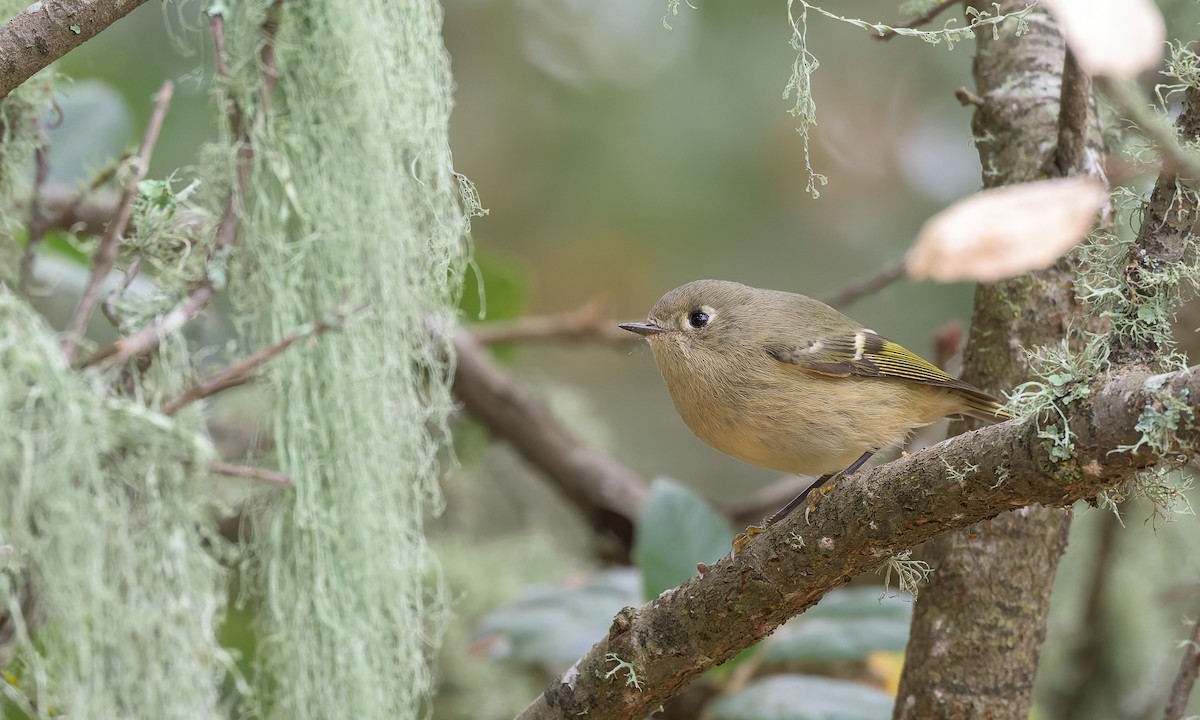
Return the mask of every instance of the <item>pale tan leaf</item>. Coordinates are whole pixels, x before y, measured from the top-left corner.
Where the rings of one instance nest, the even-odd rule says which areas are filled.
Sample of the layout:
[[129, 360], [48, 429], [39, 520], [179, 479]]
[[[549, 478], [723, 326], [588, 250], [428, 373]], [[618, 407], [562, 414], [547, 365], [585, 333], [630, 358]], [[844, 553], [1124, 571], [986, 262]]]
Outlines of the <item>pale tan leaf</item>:
[[1162, 61], [1166, 32], [1165, 23], [1161, 13], [1152, 0], [1042, 0], [1060, 26], [1081, 69], [1091, 75], [1133, 78], [1142, 72], [1158, 67]]
[[906, 258], [906, 269], [911, 278], [931, 278], [942, 282], [965, 281], [993, 282], [1047, 267], [1081, 241], [1089, 231], [1107, 197], [1107, 190], [1103, 184], [1091, 178], [1078, 177], [1017, 184], [979, 192], [955, 203], [925, 222]]

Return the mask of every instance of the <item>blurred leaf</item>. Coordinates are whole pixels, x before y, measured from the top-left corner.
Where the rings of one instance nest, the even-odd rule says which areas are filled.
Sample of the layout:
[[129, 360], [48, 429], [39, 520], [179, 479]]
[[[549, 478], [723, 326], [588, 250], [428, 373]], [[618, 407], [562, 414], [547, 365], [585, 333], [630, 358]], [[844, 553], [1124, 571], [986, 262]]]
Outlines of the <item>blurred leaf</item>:
[[733, 533], [725, 519], [704, 499], [686, 487], [668, 478], [659, 477], [652, 481], [649, 497], [638, 521], [632, 554], [634, 562], [642, 574], [645, 599], [654, 598], [666, 589], [674, 587], [696, 574], [698, 562], [712, 563], [730, 550]]
[[[58, 231], [52, 231], [46, 234], [43, 244], [39, 252], [46, 252], [60, 257], [80, 266], [91, 267], [91, 257], [80, 249], [80, 247], [71, 241], [66, 234]], [[21, 243], [24, 244], [24, 238]]]
[[706, 708], [709, 717], [715, 720], [887, 720], [891, 718], [894, 700], [884, 692], [861, 683], [817, 677], [794, 675], [775, 675], [756, 681], [737, 693], [717, 700]]
[[902, 651], [906, 647], [911, 622], [912, 602], [908, 595], [880, 597], [878, 588], [866, 587], [838, 589], [827, 594], [816, 607], [786, 623], [764, 645], [764, 662], [825, 662], [860, 659], [878, 651]]
[[510, 658], [547, 668], [555, 672], [562, 672], [590, 649], [592, 645], [608, 631], [614, 615], [624, 607], [638, 604], [640, 600], [640, 586], [638, 574], [632, 567], [599, 572], [586, 576], [582, 584], [572, 587], [545, 588], [533, 591], [514, 603], [486, 615], [473, 638], [473, 648], [494, 658]]
[[467, 322], [473, 322], [481, 319], [492, 320], [510, 319], [521, 314], [526, 307], [528, 280], [526, 274], [519, 266], [488, 253], [475, 249], [474, 262], [463, 283], [463, 292], [458, 306]]
[[1163, 16], [1152, 0], [1047, 0], [1046, 6], [1061, 28], [1080, 67], [1089, 75], [1105, 75], [1135, 79], [1141, 72], [1160, 67], [1166, 36], [1166, 28]]
[[980, 191], [957, 202], [935, 215], [924, 224], [906, 258], [907, 273], [915, 279], [931, 278], [941, 282], [968, 281], [993, 282], [1049, 266], [1086, 237], [1108, 195], [1107, 187], [1093, 178], [1072, 177], [1021, 183]]

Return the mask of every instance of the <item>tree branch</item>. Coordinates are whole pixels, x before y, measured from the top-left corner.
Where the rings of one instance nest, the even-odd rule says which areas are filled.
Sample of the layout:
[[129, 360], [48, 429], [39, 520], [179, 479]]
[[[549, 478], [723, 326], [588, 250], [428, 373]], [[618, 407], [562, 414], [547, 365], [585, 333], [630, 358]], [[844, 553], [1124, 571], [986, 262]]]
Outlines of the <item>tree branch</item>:
[[173, 84], [167, 80], [156, 96], [154, 110], [149, 122], [132, 172], [125, 185], [114, 216], [109, 222], [93, 260], [92, 273], [64, 334], [62, 343], [64, 354], [69, 362], [73, 360], [78, 343], [83, 336], [100, 294], [101, 288], [115, 260], [119, 243], [123, 239], [130, 220], [138, 193], [138, 186], [147, 174], [152, 152], [160, 133], [173, 92]]
[[347, 312], [336, 312], [328, 318], [316, 321], [303, 326], [276, 342], [195, 383], [178, 396], [163, 405], [162, 413], [169, 416], [198, 400], [210, 397], [226, 389], [245, 384], [252, 380], [257, 369], [302, 339], [319, 335], [329, 330], [341, 327], [345, 318], [368, 307], [364, 305]]
[[836, 308], [841, 308], [851, 304], [862, 298], [878, 292], [901, 278], [905, 276], [905, 263], [901, 260], [893, 263], [880, 270], [876, 275], [851, 285], [825, 299], [825, 303]]
[[[928, 11], [917, 17], [911, 20], [896, 26], [898, 28], [905, 28], [907, 29], [919, 27], [933, 21], [939, 15], [950, 8], [963, 3], [965, 0], [943, 0]], [[875, 34], [871, 35], [877, 40], [884, 41], [890, 40], [898, 34], [894, 30], [889, 30], [881, 34]]]
[[455, 335], [456, 364], [453, 390], [468, 412], [494, 435], [508, 441], [532, 465], [540, 470], [583, 514], [597, 532], [616, 538], [626, 556], [632, 546], [634, 524], [646, 496], [645, 483], [637, 474], [606, 453], [588, 444], [555, 418], [547, 407], [494, 363], [479, 343], [465, 331]]
[[1171, 689], [1164, 713], [1164, 720], [1182, 720], [1193, 688], [1200, 672], [1200, 619], [1193, 626], [1191, 634], [1187, 642], [1177, 675]]
[[25, 11], [9, 20], [0, 31], [0, 98], [4, 97], [37, 72], [97, 35], [109, 26], [143, 4], [147, 0], [125, 0], [119, 3], [108, 0], [41, 0], [30, 5]]
[[621, 345], [629, 345], [640, 340], [639, 336], [617, 328], [610, 304], [598, 301], [592, 301], [574, 311], [554, 315], [521, 317], [513, 320], [493, 322], [471, 326], [470, 330], [476, 342], [486, 345], [513, 342], [579, 340], [594, 340]]
[[[1128, 314], [1136, 313], [1141, 302], [1159, 291], [1156, 285], [1162, 271], [1196, 254], [1194, 227], [1200, 216], [1199, 198], [1192, 179], [1180, 181], [1179, 172], [1182, 166], [1168, 155], [1164, 155], [1162, 169], [1144, 209], [1137, 238], [1129, 247], [1124, 277], [1130, 302], [1124, 304], [1122, 309]], [[1189, 144], [1200, 138], [1200, 88], [1189, 86], [1184, 93], [1181, 111], [1176, 121], [1171, 142]], [[1112, 353], [1115, 360], [1153, 365], [1162, 361], [1162, 348], [1150, 341], [1135, 343], [1130, 338], [1114, 337]]]
[[[1200, 373], [1188, 371], [1156, 376], [1136, 371], [1097, 382], [1089, 399], [1063, 409], [1077, 441], [1071, 463], [1055, 465], [1035, 420], [1009, 422], [956, 436], [938, 445], [878, 467], [864, 469], [840, 482], [811, 517], [811, 526], [798, 513], [771, 528], [734, 559], [722, 558], [705, 573], [639, 607], [620, 611], [606, 636], [518, 716], [520, 720], [570, 719], [578, 716], [642, 719], [704, 671], [727, 660], [856, 575], [875, 568], [894, 555], [946, 531], [965, 527], [1009, 510], [1036, 503], [1062, 508], [1115, 486], [1158, 460], [1147, 447], [1131, 453], [1114, 450], [1135, 445], [1141, 434], [1134, 429], [1145, 407], [1195, 396], [1200, 390]], [[614, 657], [631, 664], [641, 687], [605, 677]], [[1190, 427], [1172, 452], [1191, 454], [1200, 437], [1200, 432]]]
[[1091, 79], [1079, 66], [1069, 46], [1065, 52], [1061, 83], [1058, 122], [1058, 133], [1054, 162], [1056, 174], [1065, 177], [1085, 173], [1088, 167], [1086, 155], [1088, 148], [1089, 129], [1093, 123], [1092, 103], [1093, 99]]

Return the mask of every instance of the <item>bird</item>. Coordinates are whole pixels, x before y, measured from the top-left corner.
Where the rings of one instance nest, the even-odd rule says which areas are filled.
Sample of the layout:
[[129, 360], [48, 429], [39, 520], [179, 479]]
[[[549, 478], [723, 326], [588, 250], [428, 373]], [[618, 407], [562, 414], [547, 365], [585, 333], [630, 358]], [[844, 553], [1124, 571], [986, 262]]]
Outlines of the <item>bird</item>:
[[646, 322], [620, 323], [618, 327], [645, 337], [678, 413], [692, 432], [709, 446], [749, 464], [786, 473], [819, 477], [813, 484], [759, 526], [751, 526], [734, 541], [735, 554], [753, 537], [784, 518], [818, 488], [827, 494], [830, 480], [854, 472], [880, 449], [900, 445], [914, 429], [948, 416], [966, 416], [996, 423], [1013, 417], [999, 399], [949, 374], [910, 351], [820, 301], [801, 294], [753, 287], [729, 281], [707, 279], [690, 282], [666, 293], [649, 312]]

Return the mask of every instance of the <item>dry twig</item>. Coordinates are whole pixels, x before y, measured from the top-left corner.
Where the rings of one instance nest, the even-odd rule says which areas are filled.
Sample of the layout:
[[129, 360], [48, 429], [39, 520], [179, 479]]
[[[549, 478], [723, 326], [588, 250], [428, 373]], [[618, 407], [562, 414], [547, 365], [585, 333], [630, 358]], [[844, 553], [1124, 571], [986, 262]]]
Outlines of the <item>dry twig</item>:
[[1186, 644], [1180, 667], [1170, 692], [1164, 713], [1164, 720], [1182, 720], [1193, 688], [1200, 672], [1200, 619], [1193, 626], [1191, 634]]
[[211, 472], [223, 475], [255, 480], [281, 487], [293, 487], [294, 483], [289, 476], [279, 471], [221, 462], [212, 462], [208, 467]]
[[595, 300], [574, 311], [549, 316], [527, 316], [508, 321], [499, 321], [472, 326], [470, 330], [475, 340], [484, 345], [513, 342], [576, 340], [596, 340], [615, 344], [628, 345], [641, 339], [638, 335], [621, 330], [617, 327], [609, 304]]
[[[919, 27], [932, 21], [943, 12], [951, 7], [961, 4], [964, 0], [944, 0], [925, 13], [911, 20], [896, 26], [898, 28], [909, 29]], [[885, 41], [892, 39], [898, 34], [895, 30], [888, 30], [881, 34], [871, 36], [878, 40]]]
[[101, 311], [114, 327], [120, 328], [120, 320], [116, 314], [116, 304], [123, 296], [139, 273], [145, 261], [145, 256], [139, 253], [131, 262], [125, 272], [119, 285], [108, 294], [101, 306]]
[[253, 380], [257, 369], [302, 339], [319, 335], [329, 330], [341, 327], [343, 320], [350, 315], [364, 310], [367, 306], [363, 305], [348, 312], [335, 312], [331, 317], [307, 324], [280, 340], [236, 362], [216, 373], [202, 379], [188, 388], [180, 395], [164, 404], [162, 412], [167, 415], [173, 415], [183, 408], [198, 400], [210, 397], [224, 390], [245, 384]]
[[853, 284], [825, 299], [826, 304], [836, 308], [845, 307], [860, 299], [878, 292], [905, 276], [905, 265], [903, 261], [897, 261], [881, 270], [875, 275], [862, 281]]

